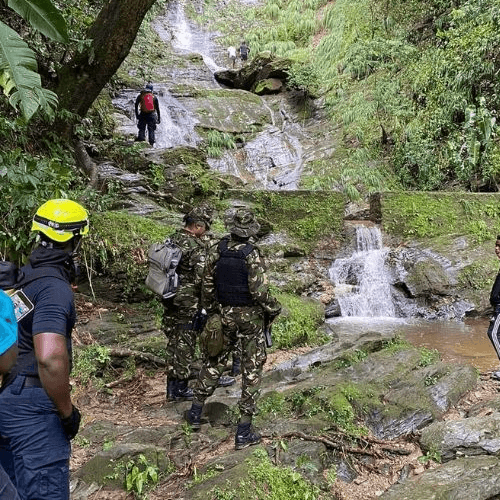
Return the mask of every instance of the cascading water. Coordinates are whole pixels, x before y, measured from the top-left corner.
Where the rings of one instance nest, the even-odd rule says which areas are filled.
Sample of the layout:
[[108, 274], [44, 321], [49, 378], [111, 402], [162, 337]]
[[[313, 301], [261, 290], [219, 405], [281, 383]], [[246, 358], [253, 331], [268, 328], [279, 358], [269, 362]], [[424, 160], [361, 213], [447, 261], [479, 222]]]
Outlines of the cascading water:
[[356, 250], [350, 257], [335, 259], [329, 271], [331, 280], [335, 283], [340, 310], [343, 317], [395, 317], [395, 309], [393, 304], [388, 272], [385, 265], [385, 258], [388, 251], [388, 247], [383, 247], [380, 228], [360, 225], [356, 227]]
[[223, 69], [217, 64], [213, 58], [215, 47], [211, 39], [211, 35], [198, 28], [194, 29], [193, 28], [186, 17], [184, 8], [185, 4], [185, 0], [178, 0], [169, 3], [167, 15], [165, 18], [158, 18], [154, 24], [155, 29], [163, 40], [170, 40], [173, 48], [181, 52], [193, 53], [197, 53], [201, 55], [207, 67], [213, 72]]

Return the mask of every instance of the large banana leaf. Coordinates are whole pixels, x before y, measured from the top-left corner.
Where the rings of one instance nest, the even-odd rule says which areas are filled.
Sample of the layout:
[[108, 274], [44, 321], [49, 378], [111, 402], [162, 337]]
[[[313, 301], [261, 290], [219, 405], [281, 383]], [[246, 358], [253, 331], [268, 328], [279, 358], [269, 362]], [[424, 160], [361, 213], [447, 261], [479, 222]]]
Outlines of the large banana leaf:
[[55, 94], [42, 88], [40, 76], [37, 71], [37, 64], [34, 53], [13, 29], [0, 22], [0, 83], [12, 106], [20, 108], [25, 118], [29, 120], [40, 107], [48, 111], [57, 100]]
[[30, 24], [34, 28], [46, 36], [56, 41], [67, 43], [68, 41], [67, 27], [64, 19], [59, 10], [52, 4], [50, 0], [8, 0], [8, 6], [14, 10]]

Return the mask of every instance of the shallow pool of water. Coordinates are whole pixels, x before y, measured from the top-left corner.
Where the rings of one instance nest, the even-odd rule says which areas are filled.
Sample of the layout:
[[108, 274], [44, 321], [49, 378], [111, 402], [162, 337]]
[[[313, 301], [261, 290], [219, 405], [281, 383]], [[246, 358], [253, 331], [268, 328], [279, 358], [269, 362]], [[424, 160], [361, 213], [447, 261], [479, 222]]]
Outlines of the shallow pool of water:
[[482, 373], [498, 369], [500, 364], [495, 352], [486, 334], [489, 323], [489, 319], [467, 319], [463, 322], [447, 321], [432, 321], [425, 322], [405, 319], [383, 318], [334, 318], [327, 320], [334, 331], [344, 336], [354, 333], [360, 333], [366, 331], [394, 332], [399, 334], [417, 347], [426, 347], [430, 349], [437, 349], [440, 353], [443, 360], [449, 362], [465, 362], [477, 367]]

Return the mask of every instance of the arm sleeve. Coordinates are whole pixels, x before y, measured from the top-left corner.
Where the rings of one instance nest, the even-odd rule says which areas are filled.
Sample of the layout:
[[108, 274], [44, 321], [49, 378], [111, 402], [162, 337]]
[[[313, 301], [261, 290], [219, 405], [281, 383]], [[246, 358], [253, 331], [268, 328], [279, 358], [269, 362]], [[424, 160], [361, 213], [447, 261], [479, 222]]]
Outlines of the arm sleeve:
[[201, 304], [210, 314], [214, 313], [217, 308], [217, 305], [215, 299], [215, 284], [214, 277], [215, 265], [217, 257], [217, 251], [216, 246], [210, 249], [206, 261], [203, 276], [201, 300]]
[[157, 97], [154, 97], [154, 102], [155, 112], [156, 110], [158, 120], [161, 120], [160, 113], [159, 101]]
[[54, 283], [47, 287], [37, 296], [36, 305], [33, 315], [32, 330], [32, 335], [43, 333], [54, 333], [66, 336], [73, 326], [74, 320], [74, 313], [73, 294], [69, 286], [61, 286], [61, 280], [54, 279]]
[[500, 271], [497, 275], [490, 294], [490, 304], [494, 307], [500, 305]]
[[140, 100], [140, 95], [138, 95], [136, 99], [134, 107], [135, 111], [135, 115], [138, 116], [139, 112], [138, 114], [138, 108]]
[[247, 262], [249, 274], [248, 280], [250, 293], [254, 301], [258, 303], [264, 310], [266, 312], [274, 316], [278, 315], [281, 310], [281, 304], [271, 295], [268, 284], [265, 264], [257, 248], [248, 255]]

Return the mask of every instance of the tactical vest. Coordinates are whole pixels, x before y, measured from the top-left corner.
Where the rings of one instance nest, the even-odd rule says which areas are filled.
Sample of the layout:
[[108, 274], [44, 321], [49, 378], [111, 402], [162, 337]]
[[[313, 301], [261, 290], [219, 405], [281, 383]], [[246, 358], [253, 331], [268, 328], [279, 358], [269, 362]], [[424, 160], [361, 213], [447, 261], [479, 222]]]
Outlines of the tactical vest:
[[215, 268], [215, 280], [216, 300], [223, 306], [249, 306], [255, 304], [249, 291], [248, 276], [248, 269], [246, 263], [247, 256], [253, 251], [254, 247], [249, 243], [239, 250], [233, 250], [228, 248], [228, 241], [229, 237], [225, 237], [219, 243], [218, 248], [220, 256]]

